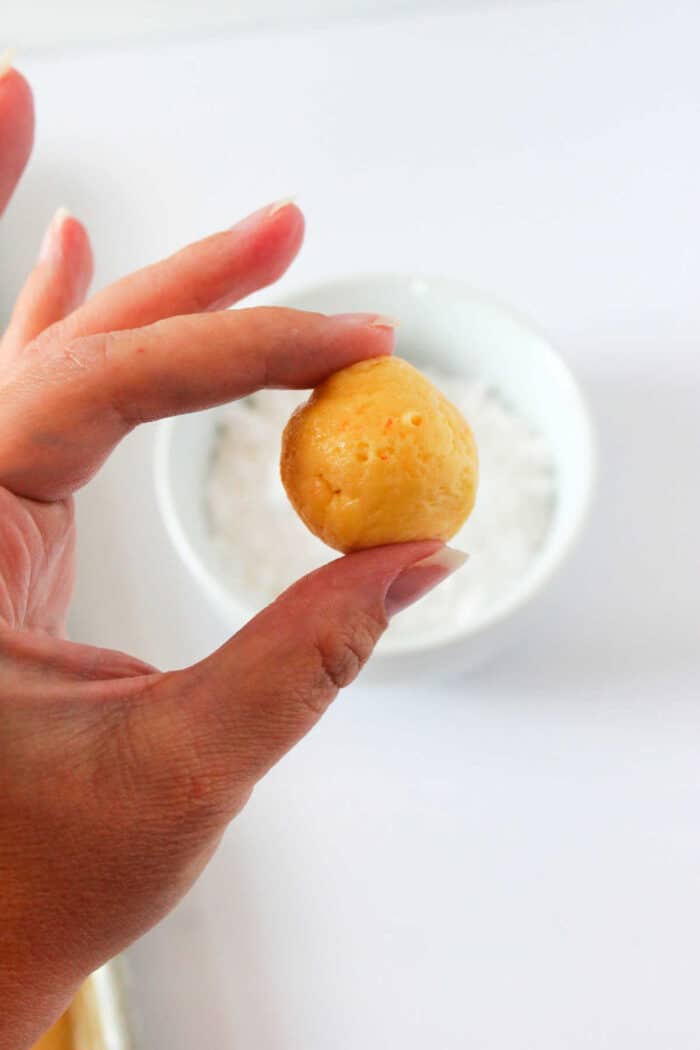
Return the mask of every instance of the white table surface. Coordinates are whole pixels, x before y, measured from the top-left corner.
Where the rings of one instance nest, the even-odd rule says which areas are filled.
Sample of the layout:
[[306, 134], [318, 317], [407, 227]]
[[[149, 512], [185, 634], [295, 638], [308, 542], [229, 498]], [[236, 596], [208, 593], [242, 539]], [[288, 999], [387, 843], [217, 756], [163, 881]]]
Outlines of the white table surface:
[[[378, 691], [358, 684], [346, 693], [314, 733], [265, 780], [199, 883], [172, 916], [130, 953], [144, 1048], [242, 1050], [660, 1050], [689, 1050], [700, 1045], [700, 618], [699, 577], [700, 327], [698, 7], [694, 0], [593, 0], [587, 3], [546, 3], [303, 31], [54, 58], [27, 64], [39, 96], [39, 140], [33, 168], [3, 226], [2, 306], [54, 206], [64, 203], [86, 219], [95, 236], [101, 282], [232, 220], [261, 202], [297, 191], [309, 218], [308, 245], [284, 288], [342, 272], [399, 268], [456, 274], [513, 302], [542, 322], [587, 386], [600, 429], [602, 472], [593, 522], [574, 560], [537, 609], [523, 643], [477, 675], [455, 683]], [[80, 567], [73, 636], [131, 650], [165, 668], [196, 658], [223, 640], [223, 629], [181, 568], [157, 515], [151, 478], [153, 430], [145, 429], [126, 442], [80, 500]]]
[[[89, 0], [32, 0], [28, 4], [5, 0], [2, 6], [2, 45], [46, 53], [75, 45], [113, 44], [136, 40], [191, 37], [195, 34], [238, 31], [261, 27], [285, 30], [291, 26], [307, 25], [342, 18], [358, 18], [426, 9], [428, 0], [238, 0], [234, 3], [229, 0], [120, 0], [116, 2], [97, 2]], [[519, 4], [524, 0], [429, 0], [432, 10], [460, 9], [497, 4]]]

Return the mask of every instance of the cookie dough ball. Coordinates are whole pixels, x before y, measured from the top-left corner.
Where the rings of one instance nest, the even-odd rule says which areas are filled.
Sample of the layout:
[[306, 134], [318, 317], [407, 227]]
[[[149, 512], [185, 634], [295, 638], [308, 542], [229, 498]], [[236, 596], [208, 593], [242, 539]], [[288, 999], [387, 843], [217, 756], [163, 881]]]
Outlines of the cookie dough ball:
[[331, 376], [315, 389], [310, 399], [295, 412], [284, 430], [280, 474], [290, 501], [309, 529], [329, 546], [345, 552], [396, 542], [434, 538], [446, 541], [458, 531], [474, 507], [478, 473], [477, 451], [471, 430], [459, 411], [417, 369], [398, 357], [384, 357], [357, 363]]

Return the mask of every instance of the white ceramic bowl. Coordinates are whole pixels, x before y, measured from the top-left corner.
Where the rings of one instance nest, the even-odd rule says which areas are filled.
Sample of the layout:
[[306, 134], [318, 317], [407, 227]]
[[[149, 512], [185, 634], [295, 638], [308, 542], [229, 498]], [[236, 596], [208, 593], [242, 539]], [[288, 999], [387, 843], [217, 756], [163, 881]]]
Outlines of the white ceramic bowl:
[[[455, 281], [398, 275], [357, 277], [315, 286], [283, 301], [285, 305], [331, 313], [370, 309], [399, 318], [396, 351], [418, 365], [431, 366], [437, 371], [477, 377], [496, 390], [548, 441], [554, 456], [557, 475], [557, 500], [550, 528], [528, 571], [475, 624], [455, 635], [447, 624], [445, 641], [376, 653], [365, 676], [375, 680], [412, 677], [422, 673], [452, 672], [479, 663], [505, 640], [513, 627], [522, 624], [524, 610], [564, 562], [582, 528], [592, 495], [595, 457], [590, 416], [578, 387], [569, 370], [541, 334], [510, 310]], [[215, 409], [161, 422], [156, 445], [156, 481], [159, 503], [169, 532], [185, 564], [222, 614], [231, 632], [239, 629], [255, 610], [226, 585], [208, 530], [204, 500], [204, 484], [220, 410]]]

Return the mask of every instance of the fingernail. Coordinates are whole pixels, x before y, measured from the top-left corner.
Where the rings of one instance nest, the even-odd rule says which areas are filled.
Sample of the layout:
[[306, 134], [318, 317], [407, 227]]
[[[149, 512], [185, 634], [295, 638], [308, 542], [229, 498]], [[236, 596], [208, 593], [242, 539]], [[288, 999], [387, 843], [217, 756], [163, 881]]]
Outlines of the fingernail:
[[291, 204], [295, 203], [297, 197], [293, 196], [289, 196], [278, 200], [269, 205], [267, 209], [267, 215], [271, 216]]
[[256, 210], [234, 224], [230, 229], [238, 234], [248, 230], [248, 228], [254, 229], [267, 219], [294, 201], [294, 197], [288, 197], [277, 201]]
[[60, 207], [55, 213], [48, 226], [41, 244], [38, 261], [41, 263], [46, 261], [55, 254], [60, 254], [60, 232], [63, 225], [67, 219], [71, 217], [71, 213], [64, 207]]
[[356, 324], [359, 326], [367, 326], [392, 329], [398, 326], [399, 322], [393, 318], [386, 316], [373, 313], [366, 313], [354, 312], [352, 313], [344, 313], [333, 315], [333, 319], [345, 323]]
[[387, 615], [391, 617], [417, 601], [467, 562], [469, 555], [459, 550], [445, 546], [429, 556], [409, 566], [400, 573], [390, 586], [385, 597], [385, 607]]
[[7, 48], [0, 56], [0, 79], [8, 73], [13, 67], [15, 54], [13, 49]]

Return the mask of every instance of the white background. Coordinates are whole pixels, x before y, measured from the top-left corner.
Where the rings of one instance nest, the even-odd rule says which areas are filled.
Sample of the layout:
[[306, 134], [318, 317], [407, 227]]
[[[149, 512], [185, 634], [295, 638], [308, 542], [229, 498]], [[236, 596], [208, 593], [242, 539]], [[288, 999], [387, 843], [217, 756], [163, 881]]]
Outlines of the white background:
[[[394, 269], [452, 273], [510, 300], [540, 321], [585, 384], [598, 422], [602, 470], [592, 525], [573, 562], [534, 613], [524, 642], [479, 674], [448, 685], [427, 680], [407, 689], [349, 689], [312, 736], [265, 780], [194, 892], [131, 953], [143, 1045], [178, 1050], [208, 1046], [238, 1050], [608, 1050], [690, 1050], [700, 1044], [700, 886], [700, 522], [699, 193], [700, 10], [694, 0], [593, 0], [587, 3], [518, 4], [204, 39], [55, 54], [23, 63], [38, 90], [38, 148], [32, 169], [3, 226], [2, 309], [54, 206], [65, 203], [87, 221], [96, 239], [100, 283], [237, 217], [261, 202], [296, 191], [310, 221], [307, 245], [285, 288], [348, 271]], [[73, 636], [132, 650], [163, 667], [182, 664], [221, 642], [225, 634], [171, 552], [155, 507], [151, 477], [152, 430], [128, 440], [80, 501], [82, 544]]]

